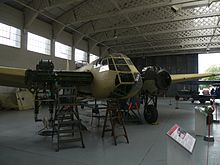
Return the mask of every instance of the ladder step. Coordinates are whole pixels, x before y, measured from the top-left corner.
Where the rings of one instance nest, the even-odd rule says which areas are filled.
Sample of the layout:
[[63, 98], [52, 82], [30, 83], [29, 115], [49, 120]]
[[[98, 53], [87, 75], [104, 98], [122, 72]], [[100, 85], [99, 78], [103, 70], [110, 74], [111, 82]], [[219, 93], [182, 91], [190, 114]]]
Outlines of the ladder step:
[[50, 102], [54, 102], [56, 100], [54, 99], [35, 99], [35, 101]]
[[76, 97], [76, 95], [71, 94], [68, 94], [64, 95], [59, 95], [58, 98], [64, 98], [68, 97], [73, 98], [71, 97]]
[[[109, 105], [109, 102], [108, 105], [106, 112], [106, 116], [104, 122], [103, 130], [102, 133], [102, 137], [104, 137], [105, 132], [110, 131], [112, 131], [112, 133], [114, 140], [115, 145], [117, 145], [116, 139], [118, 138], [116, 137], [124, 136], [126, 139], [128, 144], [129, 142], [126, 130], [123, 119], [123, 116], [119, 113], [122, 113], [118, 110], [117, 106], [114, 106], [114, 101], [112, 105]], [[119, 128], [118, 124], [119, 125], [123, 128], [123, 133], [119, 134], [118, 133], [117, 128]], [[106, 124], [108, 120], [110, 120], [111, 126], [111, 128], [106, 128], [107, 126]]]
[[72, 142], [81, 141], [81, 138], [76, 138], [72, 139], [64, 139], [58, 141], [61, 143], [68, 143]]
[[[81, 122], [77, 120], [73, 120], [75, 121], [62, 121], [59, 123], [57, 124], [60, 126], [67, 126], [76, 124], [77, 125], [81, 124]], [[58, 122], [59, 122], [59, 121], [58, 120]]]
[[66, 116], [60, 115], [62, 116], [58, 116], [57, 119], [58, 120], [65, 120], [63, 121], [67, 120], [71, 120], [72, 118], [72, 116]]
[[59, 92], [57, 98], [57, 104], [56, 111], [54, 119], [53, 128], [54, 132], [57, 136], [57, 147], [59, 151], [59, 144], [64, 143], [68, 143], [72, 142], [81, 141], [82, 143], [83, 148], [84, 146], [83, 139], [81, 129], [81, 120], [79, 119], [79, 115], [76, 106], [80, 104], [76, 101], [77, 91], [75, 87], [62, 86], [58, 88]]
[[59, 133], [74, 133], [74, 130], [72, 129], [68, 129], [64, 130], [59, 130]]
[[77, 104], [70, 102], [72, 103], [59, 103], [59, 105], [64, 106], [73, 106], [77, 105]]
[[119, 137], [123, 136], [126, 137], [128, 136], [125, 134], [118, 134], [117, 133], [116, 138]]
[[67, 87], [63, 86], [59, 86], [61, 87], [58, 87], [58, 89], [68, 89], [71, 90], [69, 89], [74, 90], [77, 88], [73, 87], [71, 87], [65, 86]]
[[61, 141], [62, 140], [71, 139], [75, 136], [69, 133], [67, 134], [60, 134], [59, 136]]
[[73, 115], [75, 113], [72, 111], [64, 111], [64, 109], [61, 113], [60, 111], [58, 115], [57, 113], [58, 118], [59, 116], [68, 115]]

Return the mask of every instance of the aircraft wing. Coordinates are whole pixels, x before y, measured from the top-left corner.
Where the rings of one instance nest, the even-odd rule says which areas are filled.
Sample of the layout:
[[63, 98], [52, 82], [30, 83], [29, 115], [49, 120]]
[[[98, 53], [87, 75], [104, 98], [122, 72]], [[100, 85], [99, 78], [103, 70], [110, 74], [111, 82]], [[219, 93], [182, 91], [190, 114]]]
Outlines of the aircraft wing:
[[26, 87], [25, 82], [25, 75], [26, 69], [14, 68], [10, 67], [6, 67], [0, 66], [0, 85], [3, 86], [8, 86], [13, 87], [24, 88]]
[[79, 71], [55, 71], [51, 72], [26, 69], [7, 67], [0, 66], [0, 86], [7, 86], [21, 88], [28, 88], [30, 84], [34, 82], [38, 83], [51, 82], [55, 80], [60, 83], [69, 83], [78, 86], [90, 85], [92, 81], [93, 77], [92, 73], [91, 72]]
[[172, 83], [175, 83], [187, 81], [197, 79], [208, 77], [210, 77], [220, 75], [220, 74], [210, 73], [205, 73], [201, 74], [175, 74], [171, 75]]

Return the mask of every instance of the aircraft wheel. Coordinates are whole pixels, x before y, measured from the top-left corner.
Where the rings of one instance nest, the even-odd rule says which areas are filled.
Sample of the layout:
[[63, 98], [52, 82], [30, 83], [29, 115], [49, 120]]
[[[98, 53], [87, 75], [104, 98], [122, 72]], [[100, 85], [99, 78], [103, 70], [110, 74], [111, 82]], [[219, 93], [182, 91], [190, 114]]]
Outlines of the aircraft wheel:
[[177, 101], [181, 98], [177, 95], [175, 97], [176, 102]]
[[203, 104], [206, 102], [204, 99], [200, 99], [199, 101], [202, 105]]
[[155, 109], [154, 105], [148, 105], [144, 110], [144, 117], [146, 121], [150, 124], [151, 124], [156, 122], [158, 118], [158, 112], [156, 108]]

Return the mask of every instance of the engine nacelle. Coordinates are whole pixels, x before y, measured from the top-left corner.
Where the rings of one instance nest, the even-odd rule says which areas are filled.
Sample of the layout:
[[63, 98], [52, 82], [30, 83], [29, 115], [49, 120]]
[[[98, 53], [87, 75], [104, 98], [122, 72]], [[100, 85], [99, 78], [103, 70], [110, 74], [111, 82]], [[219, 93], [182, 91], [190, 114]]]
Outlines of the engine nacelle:
[[169, 73], [165, 70], [160, 68], [161, 67], [149, 66], [144, 68], [143, 67], [141, 74], [144, 83], [143, 88], [143, 90], [146, 90], [149, 94], [154, 95], [156, 95], [162, 92], [167, 90], [171, 84], [171, 77]]

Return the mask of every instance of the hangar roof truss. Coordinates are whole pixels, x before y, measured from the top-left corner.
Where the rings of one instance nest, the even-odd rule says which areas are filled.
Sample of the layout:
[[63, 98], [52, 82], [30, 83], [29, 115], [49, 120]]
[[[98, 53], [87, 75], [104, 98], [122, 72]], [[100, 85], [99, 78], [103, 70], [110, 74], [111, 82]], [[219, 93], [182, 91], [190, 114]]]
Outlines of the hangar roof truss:
[[55, 39], [63, 30], [80, 34], [79, 39], [85, 38], [92, 41], [93, 47], [98, 44], [106, 47], [112, 52], [121, 52], [133, 57], [144, 56], [150, 56], [194, 53], [219, 52], [220, 48], [220, 0], [61, 0], [16, 0], [5, 3], [21, 10], [25, 13], [25, 28], [29, 27], [33, 21], [37, 18], [41, 19], [52, 24]]

